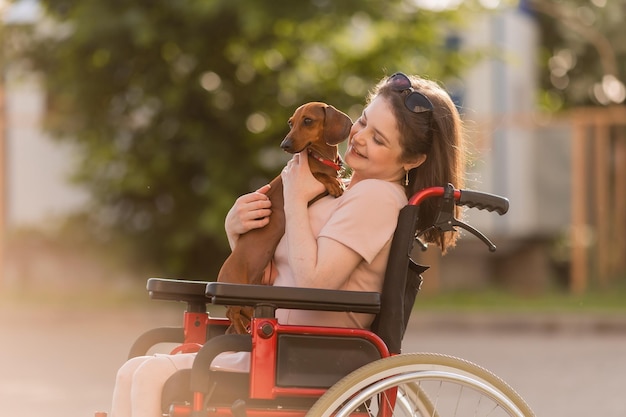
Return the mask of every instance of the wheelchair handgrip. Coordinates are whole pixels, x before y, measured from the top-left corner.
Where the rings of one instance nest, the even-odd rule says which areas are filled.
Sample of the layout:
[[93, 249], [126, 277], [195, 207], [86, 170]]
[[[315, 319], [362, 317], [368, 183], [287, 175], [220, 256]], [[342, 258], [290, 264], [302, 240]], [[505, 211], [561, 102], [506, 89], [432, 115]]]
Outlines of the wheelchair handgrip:
[[466, 206], [472, 208], [476, 208], [480, 210], [494, 211], [503, 216], [509, 209], [509, 199], [496, 195], [477, 191], [467, 190], [460, 190], [460, 196], [457, 205]]

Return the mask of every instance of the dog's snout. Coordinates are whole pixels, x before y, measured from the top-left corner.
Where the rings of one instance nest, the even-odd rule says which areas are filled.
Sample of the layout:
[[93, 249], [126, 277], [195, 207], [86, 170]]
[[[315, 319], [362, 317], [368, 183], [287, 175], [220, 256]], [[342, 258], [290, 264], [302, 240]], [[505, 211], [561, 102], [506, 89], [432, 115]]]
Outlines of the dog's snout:
[[284, 150], [290, 152], [288, 151], [292, 150], [293, 144], [293, 142], [290, 137], [285, 137], [285, 139], [281, 142], [280, 147]]

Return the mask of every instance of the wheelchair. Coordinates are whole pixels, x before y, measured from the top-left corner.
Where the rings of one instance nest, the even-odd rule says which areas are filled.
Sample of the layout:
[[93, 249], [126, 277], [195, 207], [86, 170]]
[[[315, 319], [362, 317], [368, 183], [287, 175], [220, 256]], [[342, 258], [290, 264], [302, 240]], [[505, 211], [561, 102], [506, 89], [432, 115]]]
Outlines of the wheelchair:
[[[401, 211], [393, 239], [382, 292], [378, 293], [249, 285], [153, 278], [148, 279], [147, 286], [151, 299], [186, 302], [182, 328], [154, 328], [140, 336], [131, 347], [129, 358], [145, 355], [152, 346], [161, 343], [177, 343], [171, 354], [197, 352], [192, 368], [175, 374], [165, 385], [162, 398], [163, 414], [170, 417], [257, 416], [311, 417], [332, 416], [417, 416], [424, 417], [501, 416], [532, 417], [534, 413], [522, 398], [504, 381], [486, 369], [462, 359], [436, 353], [401, 353], [401, 344], [422, 279], [421, 275], [427, 268], [416, 263], [412, 257], [413, 248], [426, 250], [419, 237], [432, 228], [448, 231], [461, 227], [480, 239], [494, 252], [496, 246], [479, 231], [455, 218], [456, 205], [506, 214], [509, 202], [506, 198], [471, 190], [458, 190], [450, 185], [424, 189], [413, 196]], [[376, 314], [371, 330], [279, 324], [275, 317], [276, 310], [282, 308]], [[212, 317], [208, 312], [207, 304], [253, 306], [254, 312], [248, 335], [226, 334], [228, 319]], [[210, 364], [218, 354], [229, 351], [250, 351], [250, 373], [211, 371]], [[438, 215], [434, 224], [426, 230], [416, 231], [420, 204], [431, 198], [437, 199]]]

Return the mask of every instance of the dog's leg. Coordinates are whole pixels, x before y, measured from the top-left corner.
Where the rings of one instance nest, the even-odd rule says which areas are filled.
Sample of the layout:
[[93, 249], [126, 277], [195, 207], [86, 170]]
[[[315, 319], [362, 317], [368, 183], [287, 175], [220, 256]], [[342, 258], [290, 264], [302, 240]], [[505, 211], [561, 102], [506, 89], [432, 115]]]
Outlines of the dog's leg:
[[251, 230], [240, 236], [233, 251], [223, 264], [218, 276], [218, 282], [257, 284], [262, 282], [264, 271], [272, 259], [277, 245], [284, 233], [285, 226], [283, 192], [282, 182], [279, 177], [271, 182], [271, 187], [267, 194], [272, 204], [271, 208], [272, 212], [269, 223], [265, 227]]
[[238, 306], [231, 306], [227, 308], [226, 315], [229, 320], [230, 320], [231, 324], [226, 331], [226, 334], [247, 334], [249, 329], [251, 319], [255, 310], [251, 307], [245, 306], [246, 307]]
[[316, 179], [324, 185], [328, 193], [334, 197], [338, 197], [342, 195], [344, 190], [343, 189], [339, 178], [335, 177], [328, 176], [327, 174], [315, 172], [313, 174]]
[[[218, 275], [218, 281], [223, 282], [247, 284], [261, 284], [265, 269], [269, 264], [280, 240], [284, 233], [285, 226], [283, 190], [281, 177], [277, 178], [271, 182], [271, 187], [267, 194], [272, 203], [270, 221], [265, 227], [252, 230], [240, 236], [233, 251], [223, 264]], [[249, 324], [249, 318], [252, 308], [234, 306], [227, 309], [227, 315], [231, 320], [231, 325], [227, 333], [246, 333], [246, 329]]]

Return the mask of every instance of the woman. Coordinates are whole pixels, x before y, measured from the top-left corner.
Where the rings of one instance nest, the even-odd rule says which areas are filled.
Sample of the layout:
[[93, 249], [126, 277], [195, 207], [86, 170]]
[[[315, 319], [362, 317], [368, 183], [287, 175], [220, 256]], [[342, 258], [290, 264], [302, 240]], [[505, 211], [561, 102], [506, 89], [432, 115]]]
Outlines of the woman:
[[[309, 207], [308, 202], [323, 191], [323, 185], [313, 177], [308, 167], [308, 158], [295, 154], [281, 174], [284, 186], [286, 223], [285, 234], [278, 246], [270, 269], [273, 285], [381, 292], [392, 237], [400, 209], [407, 204], [408, 197], [422, 188], [450, 183], [462, 188], [463, 142], [460, 118], [448, 94], [434, 82], [398, 73], [382, 80], [371, 92], [365, 109], [350, 131], [348, 146], [344, 159], [353, 172], [345, 192], [340, 198], [324, 197]], [[114, 395], [112, 417], [155, 417], [161, 414], [160, 393], [165, 380], [178, 369], [190, 368], [195, 354], [182, 354], [135, 358], [127, 362], [118, 373]], [[265, 193], [269, 189], [265, 186], [256, 192], [239, 197], [226, 217], [225, 227], [231, 247], [236, 246], [238, 236], [252, 229], [265, 226], [271, 213], [271, 205]], [[277, 310], [277, 319], [284, 324], [321, 324], [331, 326], [369, 328], [373, 315], [338, 312], [318, 312], [294, 310]], [[249, 367], [249, 353], [222, 353], [211, 365], [212, 369], [245, 372]], [[454, 244], [457, 235], [450, 232], [443, 234], [433, 231], [425, 237], [428, 241], [439, 245], [443, 251]], [[435, 207], [427, 205], [420, 210], [422, 225], [426, 226], [434, 220]]]

